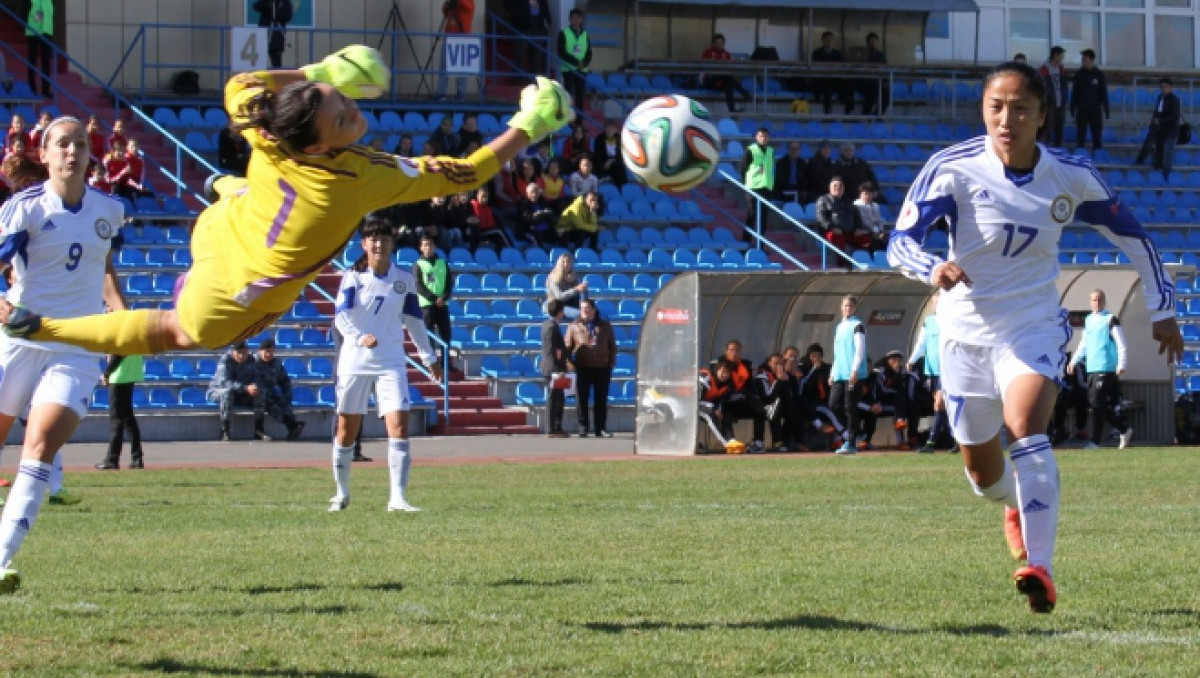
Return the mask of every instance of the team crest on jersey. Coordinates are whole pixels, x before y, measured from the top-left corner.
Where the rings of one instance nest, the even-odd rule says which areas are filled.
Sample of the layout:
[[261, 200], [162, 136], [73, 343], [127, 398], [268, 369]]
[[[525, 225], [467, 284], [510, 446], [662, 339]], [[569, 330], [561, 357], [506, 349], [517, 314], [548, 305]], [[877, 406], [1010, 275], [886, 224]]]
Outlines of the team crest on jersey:
[[1055, 223], [1064, 224], [1070, 220], [1074, 206], [1070, 198], [1065, 194], [1061, 194], [1053, 199], [1050, 208], [1050, 214]]
[[396, 280], [393, 284], [393, 289], [396, 294], [402, 295], [406, 293], [406, 285], [404, 281]]
[[94, 226], [95, 228], [96, 235], [102, 239], [108, 239], [112, 237], [115, 229], [111, 223], [104, 219], [97, 219]]

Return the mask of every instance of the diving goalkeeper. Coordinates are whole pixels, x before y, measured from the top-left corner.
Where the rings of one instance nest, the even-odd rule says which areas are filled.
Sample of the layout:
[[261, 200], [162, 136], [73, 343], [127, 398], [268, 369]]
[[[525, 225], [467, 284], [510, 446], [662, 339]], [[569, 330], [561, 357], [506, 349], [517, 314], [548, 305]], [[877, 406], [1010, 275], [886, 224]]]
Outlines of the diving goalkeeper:
[[368, 212], [392, 205], [466, 191], [482, 185], [522, 149], [570, 123], [574, 116], [570, 98], [560, 84], [541, 77], [522, 91], [519, 111], [510, 119], [509, 129], [465, 159], [445, 157], [405, 158], [375, 151], [358, 143], [367, 131], [367, 123], [353, 99], [379, 96], [388, 90], [390, 72], [375, 49], [359, 45], [344, 48], [319, 62], [296, 70], [257, 71], [236, 75], [225, 86], [225, 104], [233, 126], [253, 148], [245, 180], [226, 176], [213, 185], [220, 197], [197, 220], [190, 246], [194, 263], [177, 289], [174, 310], [137, 310], [66, 319], [42, 318], [38, 308], [13, 307], [0, 302], [0, 321], [10, 336], [69, 343], [98, 353], [134, 355], [202, 347], [213, 350], [253, 336], [272, 324], [344, 246]]

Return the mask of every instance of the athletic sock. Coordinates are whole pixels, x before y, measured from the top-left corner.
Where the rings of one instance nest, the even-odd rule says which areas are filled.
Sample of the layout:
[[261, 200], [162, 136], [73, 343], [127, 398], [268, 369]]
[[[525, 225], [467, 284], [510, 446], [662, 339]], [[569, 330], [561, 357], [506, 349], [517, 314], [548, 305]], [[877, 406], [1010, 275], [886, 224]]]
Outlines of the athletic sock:
[[1013, 465], [1005, 458], [1003, 471], [999, 480], [986, 488], [979, 487], [971, 477], [969, 471], [964, 468], [968, 482], [976, 495], [1004, 505], [1010, 508], [1018, 508], [1018, 502], [1017, 485]]
[[55, 455], [52, 462], [49, 483], [49, 492], [52, 496], [57, 494], [63, 489], [64, 481], [64, 474], [62, 460], [62, 454], [60, 450]]
[[353, 454], [353, 446], [345, 447], [341, 447], [334, 445], [332, 449], [332, 463], [334, 479], [337, 487], [337, 496], [347, 499], [350, 495], [349, 481]]
[[7, 501], [0, 516], [0, 567], [7, 567], [20, 548], [25, 537], [33, 526], [46, 494], [52, 465], [40, 461], [32, 460], [21, 460]]
[[931, 424], [930, 435], [931, 444], [936, 443], [940, 436], [948, 427], [948, 419], [945, 409], [935, 411], [932, 426]]
[[409, 469], [411, 463], [410, 444], [409, 439], [396, 439], [388, 438], [388, 465], [389, 469], [391, 502], [406, 502], [405, 495], [408, 481]]
[[1016, 471], [1018, 496], [1022, 522], [1022, 529], [1030, 566], [1043, 566], [1048, 573], [1052, 573], [1051, 564], [1055, 545], [1060, 493], [1059, 472], [1055, 456], [1047, 436], [1039, 434], [1014, 441], [1008, 451]]
[[166, 347], [153, 345], [160, 342], [151, 342], [152, 313], [156, 322], [162, 311], [143, 309], [129, 311], [120, 311], [104, 314], [66, 319], [43, 318], [40, 329], [32, 334], [30, 338], [40, 341], [59, 341], [82, 347], [96, 353], [124, 355], [141, 355], [161, 352]]

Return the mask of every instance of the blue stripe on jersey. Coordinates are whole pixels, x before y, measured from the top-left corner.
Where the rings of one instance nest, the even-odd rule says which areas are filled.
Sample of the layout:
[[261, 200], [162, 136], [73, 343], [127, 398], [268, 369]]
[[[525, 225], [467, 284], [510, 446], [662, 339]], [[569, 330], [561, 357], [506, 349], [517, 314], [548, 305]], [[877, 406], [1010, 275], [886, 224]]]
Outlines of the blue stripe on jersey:
[[423, 319], [423, 314], [419, 302], [418, 294], [409, 291], [406, 295], [404, 306], [404, 314], [411, 316], [417, 319]]
[[893, 266], [901, 268], [919, 276], [924, 282], [928, 280], [934, 266], [940, 263], [940, 259], [924, 251], [917, 242], [905, 232], [894, 231], [889, 241], [887, 251], [889, 263]]
[[1116, 235], [1142, 239], [1147, 238], [1147, 234], [1143, 227], [1122, 203], [1117, 198], [1113, 197], [1107, 200], [1083, 202], [1078, 206], [1075, 213], [1076, 219], [1091, 224], [1108, 228]]
[[0, 209], [0, 227], [12, 220], [13, 214], [16, 210], [19, 204], [30, 202], [34, 202], [42, 197], [45, 191], [44, 184], [35, 184], [17, 193], [9, 198]]
[[347, 287], [342, 292], [342, 298], [341, 300], [335, 309], [335, 313], [339, 312], [348, 311], [355, 307], [356, 287]]
[[1051, 149], [1053, 157], [1064, 165], [1083, 168], [1087, 169], [1105, 191], [1107, 196], [1111, 198], [1116, 196], [1114, 192], [1089, 158], [1069, 155], [1066, 152], [1059, 149]]
[[27, 254], [26, 250], [29, 238], [29, 234], [27, 230], [20, 230], [5, 238], [0, 243], [0, 260], [6, 263], [10, 263], [15, 256], [19, 255], [23, 261], [27, 261]]
[[910, 193], [910, 199], [916, 203], [927, 192], [930, 184], [943, 164], [956, 160], [975, 156], [985, 151], [984, 137], [978, 137], [947, 148], [933, 155], [914, 181]]

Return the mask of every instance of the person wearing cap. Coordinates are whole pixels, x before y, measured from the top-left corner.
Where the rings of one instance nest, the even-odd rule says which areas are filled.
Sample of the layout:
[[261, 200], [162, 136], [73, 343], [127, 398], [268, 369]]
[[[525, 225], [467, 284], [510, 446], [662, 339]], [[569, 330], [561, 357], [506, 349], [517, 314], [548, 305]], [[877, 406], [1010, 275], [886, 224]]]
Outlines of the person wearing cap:
[[1153, 168], [1161, 170], [1164, 179], [1168, 178], [1172, 167], [1178, 137], [1180, 122], [1180, 100], [1172, 91], [1172, 80], [1168, 77], [1162, 77], [1159, 82], [1160, 86], [1160, 93], [1155, 103], [1146, 136], [1136, 159], [1136, 164], [1142, 164], [1148, 155], [1153, 157]]
[[231, 440], [230, 429], [232, 411], [234, 407], [251, 407], [254, 415], [254, 439], [259, 440], [273, 440], [264, 430], [265, 404], [265, 395], [261, 385], [258, 366], [245, 341], [237, 341], [229, 350], [221, 360], [210, 382], [206, 395], [207, 399], [219, 403], [220, 439], [225, 442]]
[[287, 440], [292, 441], [297, 440], [302, 434], [304, 423], [297, 420], [294, 415], [292, 405], [292, 386], [290, 377], [280, 360], [275, 357], [275, 340], [267, 338], [260, 343], [256, 362], [259, 372], [259, 382], [264, 394], [264, 409], [270, 417], [284, 424], [287, 429]]
[[914, 383], [905, 367], [903, 351], [897, 349], [890, 349], [874, 369], [875, 381], [873, 385], [875, 399], [878, 409], [874, 411], [870, 427], [873, 434], [875, 416], [892, 414], [894, 421], [894, 429], [897, 449], [905, 451], [912, 449], [906, 440], [911, 407], [915, 396]]
[[1103, 120], [1108, 118], [1110, 114], [1108, 94], [1105, 74], [1095, 65], [1096, 53], [1091, 49], [1086, 49], [1081, 52], [1083, 65], [1073, 76], [1072, 91], [1069, 105], [1071, 114], [1076, 119], [1076, 150], [1083, 148], [1088, 131], [1090, 131], [1093, 154], [1102, 147], [1102, 136]]
[[1040, 67], [1039, 72], [1046, 82], [1049, 93], [1046, 121], [1043, 129], [1042, 142], [1055, 147], [1061, 147], [1069, 92], [1069, 84], [1063, 64], [1065, 56], [1065, 48], [1056, 45], [1051, 48], [1048, 60]]

